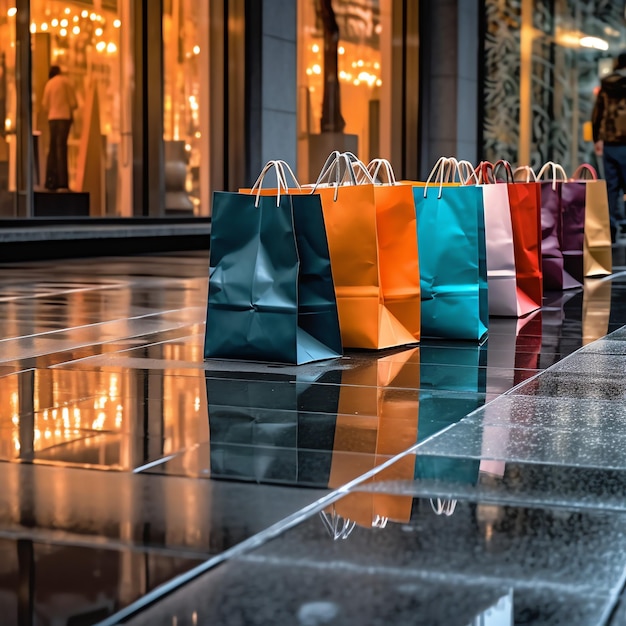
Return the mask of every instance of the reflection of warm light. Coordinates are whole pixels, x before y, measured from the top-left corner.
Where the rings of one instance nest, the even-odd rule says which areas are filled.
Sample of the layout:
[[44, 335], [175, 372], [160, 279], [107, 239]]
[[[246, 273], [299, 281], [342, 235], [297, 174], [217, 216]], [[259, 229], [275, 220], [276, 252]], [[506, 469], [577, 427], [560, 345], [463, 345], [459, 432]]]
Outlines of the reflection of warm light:
[[87, 18], [89, 16], [89, 12], [87, 10], [83, 10], [81, 13], [81, 17], [83, 18]]
[[196, 131], [194, 136], [199, 139], [200, 137], [201, 139], [201, 133], [200, 131]]
[[338, 49], [338, 54], [342, 55], [345, 54], [345, 48], [343, 46], [339, 46]]
[[192, 146], [188, 143], [186, 143], [185, 146], [185, 151], [190, 152], [192, 150]]
[[67, 30], [65, 28], [61, 28], [63, 29], [60, 29], [59, 34], [63, 37], [65, 37], [67, 34]]
[[364, 65], [364, 61], [361, 59], [359, 59], [356, 64], [359, 67], [363, 67]]
[[71, 9], [68, 7], [67, 6], [64, 10], [64, 12], [67, 16], [68, 15], [71, 13]]
[[94, 32], [97, 37], [101, 37], [102, 36], [104, 31], [103, 30], [103, 29], [99, 27], [95, 29]]
[[55, 18], [51, 20], [51, 24], [53, 27], [57, 27], [59, 23], [58, 19]]
[[376, 82], [376, 86], [380, 87], [382, 85], [382, 81], [381, 79], [377, 79]]
[[91, 13], [89, 16], [90, 20], [92, 21], [96, 21], [97, 17], [98, 16], [94, 13]]
[[200, 409], [200, 399], [197, 395], [194, 400], [194, 409], [197, 413]]
[[313, 74], [313, 72], [311, 68], [307, 68], [306, 71], [307, 75], [309, 75], [309, 76]]
[[360, 85], [360, 81], [357, 79], [356, 78], [353, 82], [354, 85], [356, 86]]
[[5, 128], [6, 130], [10, 130], [12, 127], [12, 121], [10, 118], [6, 118], [5, 121]]
[[321, 66], [318, 64], [314, 64], [312, 68], [313, 73], [318, 75], [321, 74]]
[[80, 16], [76, 15], [72, 18], [73, 20], [73, 22], [78, 22], [80, 18], [78, 17]]
[[36, 33], [37, 31], [37, 27], [35, 23], [31, 23], [30, 28], [30, 32], [32, 33]]
[[102, 41], [101, 41], [97, 43], [96, 46], [97, 51], [102, 52], [104, 51], [106, 47], [106, 43]]
[[118, 396], [118, 377], [114, 374], [113, 373], [110, 377], [109, 388], [109, 397], [112, 399]]
[[78, 26], [74, 26], [72, 30], [73, 34], [76, 35], [80, 34], [80, 27]]
[[107, 52], [111, 54], [115, 53], [117, 51], [117, 47], [115, 43], [111, 42], [107, 45]]
[[380, 69], [380, 63], [376, 62], [374, 62], [374, 65], [373, 65], [375, 69]]
[[311, 48], [312, 52], [314, 53], [318, 53], [320, 49], [318, 44], [313, 44]]
[[69, 24], [68, 20], [64, 18], [60, 22], [61, 27], [66, 28]]
[[7, 14], [10, 18], [11, 17], [15, 16], [17, 12], [17, 8], [16, 7], [12, 7], [8, 9]]
[[579, 43], [581, 47], [590, 48], [604, 51], [608, 50], [609, 46], [608, 42], [600, 38], [588, 36], [580, 37]]
[[193, 48], [193, 53], [196, 55], [200, 54], [200, 46], [196, 45]]
[[48, 24], [45, 22], [43, 22], [40, 26], [40, 30], [43, 31], [47, 31], [48, 29]]
[[117, 19], [115, 19], [113, 23], [113, 26], [116, 28], [120, 28], [121, 26], [121, 20]]

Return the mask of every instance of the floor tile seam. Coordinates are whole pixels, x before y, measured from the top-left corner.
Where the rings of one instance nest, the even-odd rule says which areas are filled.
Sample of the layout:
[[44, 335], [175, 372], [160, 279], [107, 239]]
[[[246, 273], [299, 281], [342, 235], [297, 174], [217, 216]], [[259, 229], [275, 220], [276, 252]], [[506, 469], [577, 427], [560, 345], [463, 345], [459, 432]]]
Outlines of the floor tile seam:
[[626, 505], [618, 505], [618, 500], [621, 504], [618, 494], [614, 496], [615, 504], [607, 506], [607, 501], [597, 502], [587, 502], [576, 495], [570, 499], [552, 500], [549, 495], [542, 499], [540, 494], [521, 497], [515, 497], [500, 493], [492, 495], [484, 491], [473, 491], [469, 489], [465, 491], [448, 491], [429, 488], [421, 489], [386, 489], [386, 482], [380, 483], [370, 483], [374, 486], [370, 489], [362, 489], [356, 488], [352, 493], [388, 495], [401, 497], [424, 498], [440, 498], [478, 504], [486, 504], [491, 506], [549, 510], [555, 509], [603, 515], [616, 514], [626, 517]]
[[611, 592], [611, 597], [609, 601], [599, 624], [608, 624], [610, 619], [614, 616], [619, 606], [621, 598], [626, 589], [626, 567], [625, 567], [620, 578], [620, 581], [616, 584]]
[[[472, 416], [472, 419], [463, 418], [463, 424], [474, 425], [491, 428], [504, 429], [510, 431], [527, 431], [550, 432], [567, 434], [568, 433], [582, 433], [586, 436], [592, 435], [596, 433], [603, 435], [614, 437], [621, 440], [626, 438], [626, 433], [604, 433], [594, 425], [588, 424], [584, 426], [589, 426], [589, 430], [585, 430], [579, 427], [573, 426], [564, 426], [553, 424], [536, 423], [532, 424], [509, 423], [494, 421], [490, 418], [486, 419], [482, 416]], [[616, 404], [622, 405], [622, 402], [615, 400]], [[621, 415], [620, 417], [615, 419], [621, 419]]]
[[128, 283], [120, 282], [116, 284], [99, 285], [87, 287], [63, 289], [59, 290], [53, 290], [45, 292], [33, 293], [16, 296], [0, 296], [0, 305], [11, 302], [16, 302], [39, 299], [48, 297], [53, 298], [61, 295], [100, 291], [124, 288], [128, 286]]
[[190, 570], [164, 583], [159, 587], [113, 615], [94, 626], [113, 626], [124, 622], [157, 602], [174, 591], [189, 583], [216, 566], [234, 557], [248, 552], [257, 548], [311, 517], [336, 501], [347, 495], [354, 486], [371, 478], [410, 453], [408, 449], [362, 475], [355, 478], [343, 485], [261, 531]]
[[[178, 313], [191, 309], [189, 308], [201, 310], [201, 307], [183, 307], [175, 309], [164, 309], [136, 316], [126, 317], [122, 317], [111, 320], [101, 321], [59, 329], [52, 330], [9, 338], [0, 339], [0, 344], [27, 339], [32, 339], [45, 338], [49, 336], [72, 331], [91, 329], [100, 329], [107, 326], [117, 324], [138, 321], [144, 321], [149, 318], [164, 316], [174, 313]], [[192, 323], [202, 323], [200, 322], [191, 322], [187, 321], [185, 325]]]
[[[96, 346], [100, 346], [125, 340], [132, 339], [143, 336], [145, 332], [131, 333], [111, 339], [104, 340], [91, 340], [82, 342], [74, 343], [69, 338], [64, 341], [70, 345], [57, 348], [59, 349], [37, 350], [26, 355], [12, 356], [6, 359], [0, 358], [0, 364], [3, 365], [16, 362], [25, 361], [56, 355], [61, 355], [64, 353]], [[180, 323], [155, 332], [170, 332], [187, 326], [187, 323]], [[64, 367], [66, 362], [51, 364], [47, 369], [54, 369]], [[39, 336], [33, 336], [34, 340], [40, 338]], [[70, 361], [66, 363], [71, 363], [75, 361]], [[117, 320], [117, 322], [126, 320]], [[6, 341], [14, 341], [12, 340], [3, 340]]]
[[204, 561], [211, 556], [211, 550], [199, 551], [183, 547], [176, 547], [164, 548], [163, 546], [135, 543], [131, 541], [118, 540], [104, 537], [100, 534], [89, 535], [69, 531], [53, 529], [42, 530], [38, 528], [29, 528], [9, 530], [4, 526], [0, 531], [0, 539], [13, 540], [28, 540], [34, 543], [90, 549], [129, 551], [139, 554], [154, 555], [170, 557], [180, 557]]
[[384, 565], [362, 565], [344, 560], [314, 561], [309, 558], [293, 559], [295, 558], [269, 556], [246, 553], [236, 558], [237, 562], [270, 565], [281, 567], [287, 566], [291, 568], [320, 570], [325, 572], [329, 570], [340, 570], [352, 574], [382, 575], [401, 579], [412, 578], [427, 582], [431, 581], [439, 583], [472, 586], [470, 587], [491, 586], [529, 590], [536, 590], [538, 585], [553, 592], [574, 595], [583, 594], [605, 600], [609, 594], [592, 593], [598, 587], [591, 582], [587, 584], [565, 583], [543, 579], [539, 580], [535, 579], [529, 580], [522, 578], [467, 574], [461, 574], [440, 569], [413, 569], [413, 564], [403, 567]]

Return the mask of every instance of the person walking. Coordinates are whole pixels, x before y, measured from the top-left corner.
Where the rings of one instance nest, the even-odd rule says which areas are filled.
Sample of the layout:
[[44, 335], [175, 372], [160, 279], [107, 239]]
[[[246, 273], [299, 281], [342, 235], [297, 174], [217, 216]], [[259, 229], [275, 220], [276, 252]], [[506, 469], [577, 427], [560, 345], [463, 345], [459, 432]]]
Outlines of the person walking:
[[607, 187], [610, 216], [612, 242], [615, 243], [617, 235], [624, 226], [624, 195], [626, 191], [626, 52], [621, 52], [614, 61], [614, 71], [602, 79], [600, 89], [597, 96], [592, 116], [593, 138], [596, 155], [602, 156]]
[[73, 120], [73, 113], [78, 105], [74, 89], [66, 76], [62, 74], [60, 66], [52, 65], [49, 70], [49, 78], [44, 88], [42, 104], [43, 109], [47, 111], [50, 139], [46, 165], [46, 172], [45, 187], [49, 190], [65, 191], [69, 190], [68, 175], [67, 144], [70, 130]]

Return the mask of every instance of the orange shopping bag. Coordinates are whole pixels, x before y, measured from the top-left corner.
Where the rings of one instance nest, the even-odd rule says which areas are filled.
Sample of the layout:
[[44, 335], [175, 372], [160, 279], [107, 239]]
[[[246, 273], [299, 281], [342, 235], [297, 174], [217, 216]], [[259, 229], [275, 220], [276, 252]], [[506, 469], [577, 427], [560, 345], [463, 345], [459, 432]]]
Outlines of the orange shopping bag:
[[328, 158], [314, 189], [320, 194], [326, 227], [338, 308], [343, 347], [378, 349], [417, 343], [420, 337], [420, 289], [417, 247], [416, 220], [411, 187], [400, 184], [383, 185], [375, 184], [364, 165], [349, 153], [341, 154], [335, 152]]
[[[419, 347], [406, 351], [390, 355], [356, 368], [343, 371], [330, 472], [329, 487], [338, 488], [416, 444], [419, 412]], [[387, 521], [406, 522], [411, 516], [412, 496], [400, 497], [387, 494], [364, 491], [352, 493], [335, 503], [328, 512], [366, 527], [384, 525]], [[362, 486], [392, 480], [412, 480], [414, 475], [415, 455], [407, 455], [380, 472]]]

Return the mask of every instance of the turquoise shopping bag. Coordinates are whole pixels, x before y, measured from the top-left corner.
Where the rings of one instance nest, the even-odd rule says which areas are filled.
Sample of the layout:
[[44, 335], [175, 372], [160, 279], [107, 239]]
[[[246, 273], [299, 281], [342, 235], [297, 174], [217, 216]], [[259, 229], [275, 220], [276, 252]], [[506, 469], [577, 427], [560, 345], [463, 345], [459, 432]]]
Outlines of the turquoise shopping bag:
[[[426, 185], [412, 187], [416, 209], [422, 309], [422, 336], [454, 339], [481, 340], [488, 331], [488, 304], [487, 273], [483, 193], [481, 187], [444, 184], [444, 170], [449, 167], [459, 167], [455, 159], [444, 159], [436, 165]], [[433, 177], [437, 178], [435, 184], [430, 183]]]
[[[205, 358], [223, 358], [299, 364], [340, 356], [342, 352], [336, 301], [321, 203], [318, 195], [288, 190], [282, 163], [273, 161], [266, 165], [251, 193], [215, 192], [213, 197], [208, 300], [204, 352]], [[278, 191], [271, 195], [261, 195], [260, 187], [267, 172], [272, 166], [278, 170]]]

